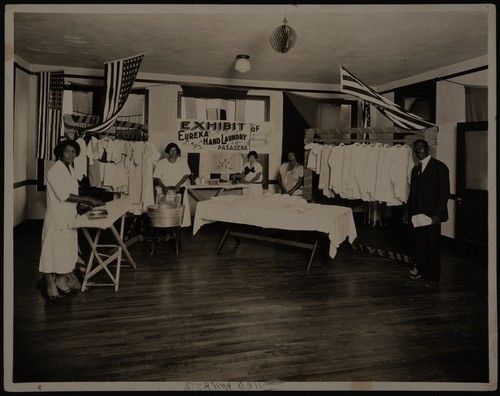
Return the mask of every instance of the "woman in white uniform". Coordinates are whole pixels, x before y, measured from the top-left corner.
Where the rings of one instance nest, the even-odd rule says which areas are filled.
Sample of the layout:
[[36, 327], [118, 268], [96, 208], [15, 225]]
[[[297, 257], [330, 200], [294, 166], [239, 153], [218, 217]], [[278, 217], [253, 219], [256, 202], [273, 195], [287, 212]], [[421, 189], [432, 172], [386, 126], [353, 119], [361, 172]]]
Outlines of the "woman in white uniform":
[[186, 185], [191, 172], [187, 162], [184, 158], [180, 157], [181, 152], [177, 144], [173, 143], [169, 143], [164, 150], [167, 154], [167, 158], [160, 160], [157, 164], [153, 174], [153, 179], [155, 184], [160, 187], [163, 194], [173, 193], [174, 194], [183, 194]]
[[302, 195], [302, 188], [304, 176], [304, 167], [298, 162], [294, 152], [289, 152], [287, 157], [289, 162], [285, 162], [279, 167], [278, 181], [280, 189], [280, 194], [297, 195]]
[[67, 275], [72, 272], [78, 259], [78, 249], [77, 230], [69, 228], [69, 224], [77, 215], [76, 203], [81, 203], [92, 207], [104, 205], [101, 200], [90, 197], [79, 197], [78, 182], [75, 175], [73, 165], [74, 159], [80, 154], [80, 146], [73, 140], [68, 139], [60, 142], [53, 150], [57, 160], [47, 173], [47, 184], [46, 193], [47, 207], [42, 232], [42, 244], [39, 265], [39, 271], [43, 273], [46, 284], [48, 301], [59, 305], [62, 301], [59, 291], [65, 294], [73, 294], [66, 282]]
[[263, 189], [262, 185], [263, 177], [263, 167], [258, 161], [257, 163], [258, 155], [256, 151], [250, 151], [247, 156], [248, 162], [244, 165], [242, 174], [243, 182], [250, 185], [248, 189], [244, 189], [243, 192], [246, 195], [254, 196], [258, 196], [263, 194]]

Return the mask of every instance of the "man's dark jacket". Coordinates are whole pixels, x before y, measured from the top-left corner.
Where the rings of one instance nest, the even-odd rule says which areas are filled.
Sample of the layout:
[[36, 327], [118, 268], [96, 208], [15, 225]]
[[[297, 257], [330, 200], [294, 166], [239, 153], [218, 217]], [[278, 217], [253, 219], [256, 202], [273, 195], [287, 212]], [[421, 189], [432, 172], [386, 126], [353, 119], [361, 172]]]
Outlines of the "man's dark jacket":
[[442, 223], [448, 220], [447, 202], [450, 195], [449, 171], [447, 166], [443, 162], [431, 157], [422, 173], [418, 176], [418, 164], [412, 169], [410, 183], [410, 192], [407, 204], [407, 210], [410, 218], [414, 215], [423, 213], [431, 218], [435, 216], [439, 217]]

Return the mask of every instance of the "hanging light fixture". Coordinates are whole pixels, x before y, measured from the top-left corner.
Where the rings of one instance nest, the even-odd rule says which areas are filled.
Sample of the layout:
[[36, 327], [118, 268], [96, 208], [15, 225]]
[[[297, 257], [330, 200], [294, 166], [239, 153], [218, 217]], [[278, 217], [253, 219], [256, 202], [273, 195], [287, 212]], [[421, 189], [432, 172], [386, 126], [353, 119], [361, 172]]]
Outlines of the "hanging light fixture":
[[241, 54], [236, 56], [236, 59], [234, 69], [237, 71], [241, 73], [245, 73], [251, 70], [251, 65], [249, 61], [249, 55], [245, 55]]
[[281, 53], [285, 53], [289, 51], [295, 44], [297, 40], [297, 35], [294, 29], [289, 26], [286, 17], [285, 17], [283, 21], [283, 25], [276, 28], [272, 33], [270, 37], [270, 43], [273, 49], [277, 52]]

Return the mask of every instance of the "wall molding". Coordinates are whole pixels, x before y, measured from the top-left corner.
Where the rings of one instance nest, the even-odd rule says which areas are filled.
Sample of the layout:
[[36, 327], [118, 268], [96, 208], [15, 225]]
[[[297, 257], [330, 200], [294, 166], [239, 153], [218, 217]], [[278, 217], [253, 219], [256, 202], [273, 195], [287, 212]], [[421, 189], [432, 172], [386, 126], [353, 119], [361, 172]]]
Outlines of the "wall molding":
[[14, 62], [14, 68], [17, 69], [21, 70], [21, 71], [25, 72], [25, 73], [33, 76], [34, 75], [38, 75], [38, 73], [33, 72], [27, 69], [16, 62]]
[[15, 189], [30, 185], [36, 185], [38, 184], [37, 180], [30, 179], [26, 179], [28, 180], [25, 180], [17, 182], [14, 183], [14, 189]]

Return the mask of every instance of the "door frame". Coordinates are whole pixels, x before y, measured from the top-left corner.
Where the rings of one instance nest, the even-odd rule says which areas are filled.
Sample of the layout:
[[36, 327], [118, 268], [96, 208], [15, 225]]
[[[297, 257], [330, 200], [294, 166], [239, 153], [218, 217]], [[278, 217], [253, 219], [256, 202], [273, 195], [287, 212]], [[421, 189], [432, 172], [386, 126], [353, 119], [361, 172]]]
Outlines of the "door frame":
[[[485, 254], [487, 257], [487, 248], [485, 252], [480, 252], [480, 246], [473, 246], [473, 244], [466, 241], [464, 237], [464, 224], [463, 213], [461, 207], [461, 203], [464, 195], [465, 187], [466, 157], [466, 148], [465, 146], [466, 132], [481, 131], [485, 131], [488, 133], [488, 121], [478, 121], [476, 122], [467, 122], [457, 123], [457, 147], [456, 176], [456, 192], [455, 196], [456, 204], [455, 232], [456, 238], [456, 245], [460, 247], [460, 250], [464, 253], [468, 250], [475, 250], [481, 255]], [[486, 195], [489, 193], [486, 190]]]

